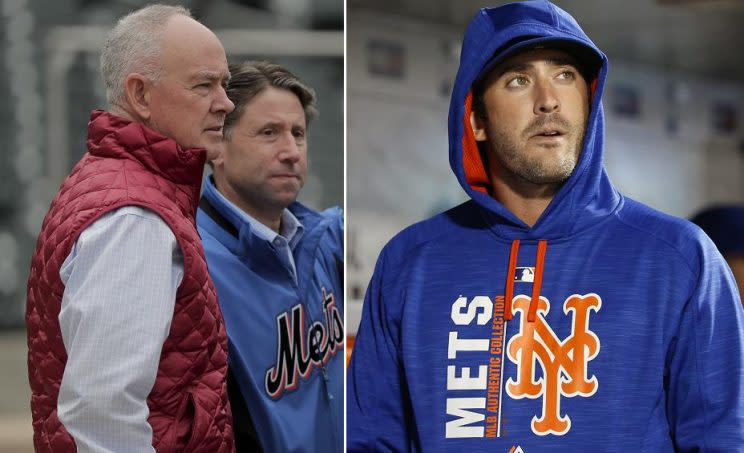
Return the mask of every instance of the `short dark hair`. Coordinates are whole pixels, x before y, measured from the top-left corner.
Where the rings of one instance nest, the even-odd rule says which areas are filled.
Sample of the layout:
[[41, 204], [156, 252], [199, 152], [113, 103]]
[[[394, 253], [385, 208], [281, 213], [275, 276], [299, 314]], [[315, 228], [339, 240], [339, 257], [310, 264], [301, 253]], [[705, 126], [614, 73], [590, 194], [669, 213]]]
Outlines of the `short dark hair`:
[[317, 109], [315, 105], [315, 92], [295, 75], [285, 68], [277, 64], [266, 61], [248, 61], [243, 63], [230, 65], [229, 69], [231, 76], [226, 91], [229, 98], [235, 106], [234, 110], [226, 116], [223, 128], [224, 139], [229, 140], [232, 128], [239, 119], [247, 106], [253, 98], [269, 87], [273, 87], [290, 91], [297, 96], [303, 108], [307, 124], [317, 115]]

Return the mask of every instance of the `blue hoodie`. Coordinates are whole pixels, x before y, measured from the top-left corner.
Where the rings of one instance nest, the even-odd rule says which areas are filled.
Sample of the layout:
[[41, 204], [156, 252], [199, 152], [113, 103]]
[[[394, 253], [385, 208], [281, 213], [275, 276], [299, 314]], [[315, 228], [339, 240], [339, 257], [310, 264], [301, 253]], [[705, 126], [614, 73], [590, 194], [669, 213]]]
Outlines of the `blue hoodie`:
[[[593, 44], [569, 15], [546, 1], [530, 1], [481, 10], [469, 24], [464, 40], [449, 116], [450, 160], [453, 172], [472, 200], [406, 229], [394, 237], [381, 252], [365, 298], [362, 319], [348, 372], [347, 403], [347, 451], [578, 452], [744, 451], [744, 316], [731, 272], [710, 240], [694, 224], [653, 210], [616, 192], [602, 165], [604, 121], [601, 100], [608, 68], [606, 56]], [[483, 70], [505, 55], [543, 41], [580, 49], [582, 60], [596, 63], [591, 106], [582, 153], [575, 169], [532, 228], [487, 194], [488, 180], [470, 127], [471, 87]]]
[[[197, 217], [198, 230], [202, 238], [210, 273], [215, 284], [229, 339], [228, 366], [247, 408], [249, 419], [240, 418], [242, 407], [231, 387], [230, 397], [237, 423], [253, 424], [264, 452], [341, 452], [343, 443], [343, 403], [344, 339], [342, 273], [343, 265], [343, 217], [340, 209], [334, 207], [319, 214], [296, 202], [288, 207], [304, 227], [304, 234], [293, 250], [297, 274], [297, 283], [271, 244], [253, 233], [250, 224], [220, 197], [211, 178], [207, 178]], [[235, 431], [250, 432], [250, 426], [235, 426]]]

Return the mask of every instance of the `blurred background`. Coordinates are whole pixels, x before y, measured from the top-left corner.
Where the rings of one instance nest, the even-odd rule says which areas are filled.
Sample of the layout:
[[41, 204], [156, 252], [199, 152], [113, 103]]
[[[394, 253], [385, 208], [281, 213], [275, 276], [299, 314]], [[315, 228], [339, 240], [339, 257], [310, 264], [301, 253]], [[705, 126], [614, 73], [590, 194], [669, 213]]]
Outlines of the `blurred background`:
[[[744, 0], [557, 0], [553, 1], [574, 16], [591, 39], [610, 57], [610, 71], [603, 98], [606, 121], [606, 143], [605, 162], [611, 179], [623, 194], [670, 214], [686, 218], [710, 203], [744, 203], [744, 60], [740, 54], [744, 39]], [[452, 84], [458, 67], [461, 38], [467, 24], [480, 7], [489, 5], [485, 0], [347, 0], [348, 129], [347, 185], [347, 333], [355, 334], [365, 291], [381, 247], [401, 228], [465, 201], [465, 194], [451, 172], [448, 159], [447, 115]], [[508, 2], [492, 1], [494, 6]]]
[[[107, 33], [120, 16], [153, 2], [134, 0], [0, 0], [0, 110], [0, 385], [0, 453], [33, 451], [26, 362], [26, 342], [24, 326], [26, 283], [31, 255], [40, 226], [51, 200], [64, 177], [83, 154], [90, 111], [95, 108], [106, 109], [104, 85], [98, 72], [100, 49]], [[190, 9], [195, 17], [216, 32], [224, 44], [230, 63], [251, 59], [268, 59], [286, 66], [317, 91], [320, 115], [310, 128], [309, 143], [310, 170], [300, 200], [317, 209], [343, 204], [344, 163], [343, 158], [344, 0], [185, 0], [158, 2], [182, 5]]]

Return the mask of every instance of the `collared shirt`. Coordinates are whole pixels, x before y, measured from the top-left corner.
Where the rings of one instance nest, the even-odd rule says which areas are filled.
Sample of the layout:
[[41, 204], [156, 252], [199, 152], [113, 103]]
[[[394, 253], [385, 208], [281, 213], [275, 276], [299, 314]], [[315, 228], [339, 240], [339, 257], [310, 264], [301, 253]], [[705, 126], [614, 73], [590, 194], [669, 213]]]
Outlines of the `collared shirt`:
[[304, 233], [304, 227], [294, 215], [286, 208], [282, 211], [280, 223], [280, 231], [278, 233], [251, 216], [229, 200], [219, 191], [215, 190], [215, 192], [226, 205], [244, 220], [249, 223], [251, 230], [256, 236], [269, 242], [276, 251], [281, 261], [290, 271], [296, 284], [298, 280], [294, 258], [292, 253]]
[[135, 206], [126, 206], [101, 216], [81, 233], [60, 269], [60, 277], [65, 286], [59, 316], [62, 337], [68, 357], [58, 397], [58, 417], [74, 439], [79, 452], [116, 452], [127, 451], [152, 452], [152, 429], [147, 421], [149, 410], [146, 401], [155, 381], [163, 344], [169, 332], [175, 306], [176, 292], [183, 276], [183, 256], [173, 233], [164, 221], [154, 212]]

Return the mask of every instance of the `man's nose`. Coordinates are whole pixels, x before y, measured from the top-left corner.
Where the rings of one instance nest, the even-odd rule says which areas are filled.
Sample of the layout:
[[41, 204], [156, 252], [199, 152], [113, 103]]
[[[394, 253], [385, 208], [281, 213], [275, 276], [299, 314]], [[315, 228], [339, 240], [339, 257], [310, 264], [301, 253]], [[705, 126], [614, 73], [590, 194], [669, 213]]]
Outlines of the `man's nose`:
[[552, 113], [560, 111], [560, 102], [554, 88], [550, 82], [544, 81], [536, 83], [535, 87], [536, 93], [536, 97], [533, 110], [536, 115]]
[[304, 144], [298, 140], [292, 132], [287, 132], [282, 134], [282, 137], [280, 141], [280, 145], [279, 158], [282, 162], [295, 163], [300, 160], [303, 150]]
[[229, 98], [226, 93], [224, 87], [219, 87], [217, 97], [213, 103], [212, 108], [213, 112], [224, 112], [226, 115], [233, 111], [235, 107], [233, 102]]

